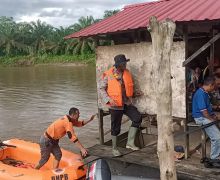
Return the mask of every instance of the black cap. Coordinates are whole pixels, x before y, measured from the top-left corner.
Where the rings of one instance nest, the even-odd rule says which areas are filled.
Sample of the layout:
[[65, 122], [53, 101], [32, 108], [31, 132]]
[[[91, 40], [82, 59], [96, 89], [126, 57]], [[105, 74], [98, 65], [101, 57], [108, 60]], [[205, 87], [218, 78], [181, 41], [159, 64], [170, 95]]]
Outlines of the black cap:
[[116, 55], [114, 58], [115, 63], [114, 66], [119, 66], [117, 65], [123, 64], [129, 61], [130, 61], [130, 59], [126, 59], [125, 55], [123, 54], [118, 54], [120, 55]]

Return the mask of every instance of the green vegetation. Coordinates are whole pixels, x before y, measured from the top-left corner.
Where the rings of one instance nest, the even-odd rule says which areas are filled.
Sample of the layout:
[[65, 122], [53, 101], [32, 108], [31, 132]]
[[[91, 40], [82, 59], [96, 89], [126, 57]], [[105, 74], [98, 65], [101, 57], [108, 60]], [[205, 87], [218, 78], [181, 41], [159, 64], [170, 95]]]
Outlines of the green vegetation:
[[[95, 44], [94, 40], [90, 38], [84, 39], [72, 39], [64, 40], [64, 37], [72, 33], [79, 31], [84, 28], [88, 26], [101, 20], [102, 19], [95, 19], [91, 16], [83, 17], [80, 18], [77, 23], [65, 28], [64, 27], [56, 28], [39, 20], [35, 22], [27, 23], [26, 22], [18, 23], [15, 22], [12, 17], [8, 17], [2, 16], [0, 19], [0, 64], [7, 65], [30, 65], [42, 63], [60, 63], [70, 62], [95, 63]], [[106, 10], [104, 13], [103, 18], [106, 18], [118, 12], [118, 10]], [[111, 44], [108, 42], [101, 42], [106, 45]]]
[[0, 59], [1, 65], [20, 66], [30, 66], [30, 65], [46, 63], [46, 64], [53, 63], [77, 63], [90, 64], [94, 64], [95, 62], [95, 54], [91, 54], [75, 55], [49, 55], [45, 54], [41, 56], [21, 56], [7, 57], [9, 56], [1, 57]]

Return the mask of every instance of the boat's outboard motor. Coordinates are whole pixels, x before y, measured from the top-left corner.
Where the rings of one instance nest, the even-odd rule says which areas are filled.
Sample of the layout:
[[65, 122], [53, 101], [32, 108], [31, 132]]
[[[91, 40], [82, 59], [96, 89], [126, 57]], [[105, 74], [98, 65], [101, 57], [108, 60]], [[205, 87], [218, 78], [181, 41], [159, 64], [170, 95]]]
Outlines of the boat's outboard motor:
[[111, 172], [107, 162], [103, 159], [100, 159], [96, 161], [89, 165], [88, 166], [87, 174], [86, 176], [86, 180], [111, 180]]

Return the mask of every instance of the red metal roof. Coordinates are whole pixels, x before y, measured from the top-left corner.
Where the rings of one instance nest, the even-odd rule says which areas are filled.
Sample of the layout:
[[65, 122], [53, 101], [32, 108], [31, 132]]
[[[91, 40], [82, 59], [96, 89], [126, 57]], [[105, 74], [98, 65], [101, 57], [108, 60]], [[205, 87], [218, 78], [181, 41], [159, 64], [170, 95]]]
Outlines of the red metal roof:
[[77, 32], [72, 34], [65, 37], [66, 39], [70, 38], [87, 37], [101, 34], [105, 34], [110, 33], [147, 27], [149, 20], [150, 16], [156, 16], [159, 20], [163, 20], [169, 18], [177, 22], [197, 21], [210, 20], [220, 20], [220, 0], [161, 0], [163, 1], [151, 2], [143, 3], [125, 6], [123, 10], [112, 16]]

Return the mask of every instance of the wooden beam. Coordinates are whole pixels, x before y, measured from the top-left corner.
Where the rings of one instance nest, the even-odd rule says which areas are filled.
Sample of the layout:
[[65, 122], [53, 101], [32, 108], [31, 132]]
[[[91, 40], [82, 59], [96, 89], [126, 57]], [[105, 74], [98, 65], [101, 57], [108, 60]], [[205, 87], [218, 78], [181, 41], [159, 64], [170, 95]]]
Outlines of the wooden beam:
[[105, 144], [104, 143], [104, 134], [103, 119], [103, 110], [99, 108], [98, 110], [99, 124], [99, 140], [101, 145]]
[[219, 33], [216, 35], [204, 45], [197, 51], [192, 55], [185, 61], [183, 62], [183, 66], [185, 66], [190, 62], [202, 52], [206, 49], [217, 40], [220, 38], [220, 33]]
[[[185, 98], [186, 114], [186, 119], [184, 121], [184, 132], [188, 131], [188, 127], [187, 124], [189, 120], [189, 101], [188, 97], [189, 95], [187, 89], [187, 81], [188, 69], [186, 66], [185, 71], [185, 84], [186, 82], [185, 89], [186, 93], [185, 94]], [[188, 47], [189, 49], [188, 44], [188, 27], [189, 26], [185, 25], [183, 27], [183, 37], [185, 44], [185, 59], [189, 58], [188, 57]], [[187, 159], [189, 155], [189, 134], [185, 134], [184, 143], [185, 155], [185, 159]]]
[[[213, 42], [210, 46], [210, 57], [209, 61], [210, 59], [209, 66], [209, 74], [210, 76], [213, 75], [214, 69], [214, 44]], [[212, 38], [214, 35], [214, 29], [212, 28], [210, 33]]]

